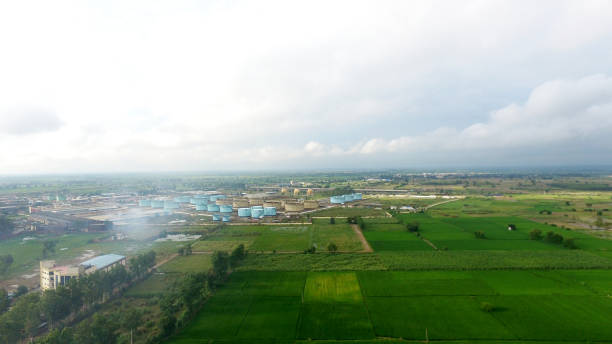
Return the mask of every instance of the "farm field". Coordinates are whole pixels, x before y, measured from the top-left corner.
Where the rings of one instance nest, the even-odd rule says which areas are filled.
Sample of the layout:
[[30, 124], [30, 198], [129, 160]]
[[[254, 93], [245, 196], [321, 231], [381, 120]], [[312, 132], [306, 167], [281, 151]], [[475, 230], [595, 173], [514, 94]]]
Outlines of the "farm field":
[[349, 271], [327, 272], [235, 272], [187, 328], [168, 342], [173, 343], [195, 343], [236, 341], [298, 343], [302, 340], [324, 340], [355, 343], [384, 342], [381, 338], [403, 340], [466, 341], [477, 340], [484, 343], [503, 341], [517, 342], [535, 340], [612, 341], [612, 328], [606, 325], [612, 320], [612, 301], [608, 296], [612, 288], [612, 270], [567, 270], [553, 271], [523, 270], [519, 271]]
[[310, 217], [339, 217], [362, 216], [385, 216], [386, 212], [382, 209], [371, 208], [355, 207], [334, 207], [330, 208], [321, 210], [310, 213]]
[[326, 224], [300, 225], [273, 225], [267, 226], [263, 225], [247, 226], [228, 226], [202, 240], [196, 241], [192, 247], [194, 251], [210, 252], [215, 251], [229, 251], [243, 243], [246, 249], [255, 252], [302, 252], [312, 246], [316, 247], [320, 250], [326, 250], [327, 245], [331, 242], [335, 243], [340, 251], [360, 251], [364, 248], [351, 227], [345, 223], [330, 225], [328, 220]]

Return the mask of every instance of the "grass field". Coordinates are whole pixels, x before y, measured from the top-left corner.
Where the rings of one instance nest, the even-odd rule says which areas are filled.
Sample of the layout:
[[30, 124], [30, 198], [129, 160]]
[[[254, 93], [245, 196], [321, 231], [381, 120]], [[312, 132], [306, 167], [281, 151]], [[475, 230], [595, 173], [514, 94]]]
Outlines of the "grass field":
[[370, 208], [352, 207], [334, 207], [317, 211], [310, 213], [310, 217], [336, 217], [365, 216], [385, 216], [386, 212], [381, 209]]
[[[612, 286], [612, 270], [571, 270], [549, 271], [526, 270], [522, 271], [425, 271], [295, 272], [236, 272], [191, 324], [169, 342], [176, 343], [218, 342], [222, 342], [289, 343], [312, 340], [349, 341], [353, 343], [373, 343], [385, 338], [390, 342], [394, 339], [445, 341], [445, 340], [487, 343], [498, 341], [518, 342], [522, 340], [595, 341], [612, 341], [612, 300], [607, 296]], [[493, 307], [486, 311], [481, 307], [486, 302]]]
[[230, 251], [240, 244], [244, 244], [247, 250], [258, 252], [302, 252], [314, 245], [320, 250], [326, 250], [327, 245], [332, 242], [336, 244], [339, 251], [361, 251], [363, 248], [361, 243], [350, 226], [345, 223], [330, 225], [329, 221], [325, 223], [309, 225], [273, 225], [267, 226], [263, 225], [247, 226], [228, 226], [222, 230], [194, 243], [193, 247], [194, 251], [212, 252], [217, 250]]
[[169, 273], [188, 273], [207, 272], [212, 266], [212, 262], [211, 255], [207, 254], [194, 254], [187, 256], [179, 256], [158, 268], [159, 271]]
[[169, 273], [165, 274], [154, 274], [146, 279], [135, 284], [128, 289], [125, 295], [129, 297], [149, 297], [159, 295], [166, 293], [171, 290], [171, 288], [177, 279], [180, 278], [181, 274], [173, 273]]

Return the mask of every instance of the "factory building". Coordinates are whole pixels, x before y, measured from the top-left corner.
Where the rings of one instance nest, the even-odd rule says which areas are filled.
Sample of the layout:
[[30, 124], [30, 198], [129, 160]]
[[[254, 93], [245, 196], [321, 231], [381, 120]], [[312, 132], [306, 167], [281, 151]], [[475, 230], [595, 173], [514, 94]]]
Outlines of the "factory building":
[[40, 261], [40, 286], [41, 290], [45, 290], [56, 289], [57, 287], [66, 285], [70, 280], [74, 278], [78, 278], [79, 274], [79, 267], [61, 266], [57, 266], [53, 260], [46, 260], [44, 261]]
[[83, 271], [83, 272], [88, 274], [97, 271], [102, 271], [106, 272], [110, 271], [113, 267], [126, 264], [126, 257], [122, 255], [112, 254], [108, 254], [93, 258], [84, 262], [80, 263], [79, 266]]

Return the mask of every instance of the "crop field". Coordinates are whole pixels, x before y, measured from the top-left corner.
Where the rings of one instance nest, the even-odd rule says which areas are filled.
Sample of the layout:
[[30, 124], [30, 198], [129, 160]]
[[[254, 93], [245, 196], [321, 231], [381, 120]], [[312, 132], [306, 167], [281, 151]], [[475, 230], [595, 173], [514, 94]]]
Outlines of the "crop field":
[[370, 208], [354, 207], [333, 207], [317, 211], [310, 213], [311, 217], [339, 217], [362, 216], [385, 216], [386, 212], [381, 209]]
[[129, 288], [125, 295], [129, 297], [149, 297], [163, 294], [169, 291], [174, 283], [181, 275], [176, 273], [160, 273], [152, 275], [146, 279], [137, 283]]
[[353, 230], [348, 224], [340, 224], [330, 225], [328, 220], [325, 224], [301, 225], [273, 225], [267, 226], [263, 225], [247, 226], [227, 226], [222, 230], [194, 243], [193, 250], [202, 252], [223, 251], [230, 251], [240, 244], [244, 244], [246, 249], [255, 252], [270, 252], [274, 251], [283, 252], [301, 252], [314, 245], [320, 250], [326, 250], [327, 245], [332, 242], [336, 244], [339, 251], [360, 251], [364, 248]]
[[207, 272], [212, 266], [212, 262], [211, 255], [207, 254], [192, 254], [194, 255], [176, 257], [176, 258], [163, 265], [157, 269], [162, 272], [171, 273], [188, 273]]
[[608, 296], [612, 286], [612, 270], [567, 270], [551, 271], [523, 270], [519, 271], [349, 271], [327, 272], [236, 272], [185, 330], [171, 339], [170, 343], [192, 343], [213, 341], [290, 343], [310, 340], [349, 341], [353, 343], [388, 342], [381, 339], [434, 340], [470, 341], [475, 340], [484, 343], [499, 341], [518, 342], [522, 340], [593, 341], [612, 341], [612, 300]]

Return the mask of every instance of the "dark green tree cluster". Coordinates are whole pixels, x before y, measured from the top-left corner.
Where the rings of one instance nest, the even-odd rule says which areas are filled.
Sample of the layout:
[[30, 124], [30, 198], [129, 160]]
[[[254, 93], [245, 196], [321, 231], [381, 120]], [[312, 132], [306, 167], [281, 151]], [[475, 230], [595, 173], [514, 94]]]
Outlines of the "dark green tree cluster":
[[8, 270], [14, 261], [13, 257], [9, 254], [5, 255], [0, 255], [0, 275], [4, 275]]
[[178, 254], [181, 256], [188, 256], [192, 254], [192, 249], [191, 245], [187, 245], [186, 247], [180, 247], [178, 250]]
[[418, 232], [420, 224], [417, 222], [412, 222], [405, 225], [408, 232]]
[[0, 215], [0, 237], [4, 236], [5, 235], [9, 235], [14, 229], [14, 224], [12, 220], [6, 215]]
[[155, 251], [150, 251], [144, 254], [138, 255], [130, 259], [130, 270], [137, 278], [141, 277], [147, 273], [150, 268], [154, 266], [155, 262], [156, 255]]
[[575, 239], [571, 238], [566, 239], [561, 235], [552, 231], [548, 231], [545, 236], [540, 229], [533, 229], [530, 233], [530, 240], [542, 240], [549, 243], [558, 245], [562, 245], [569, 249], [576, 249], [577, 247], [576, 242], [575, 244]]

